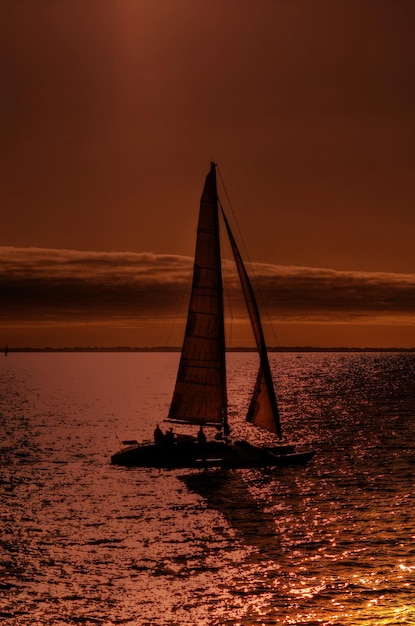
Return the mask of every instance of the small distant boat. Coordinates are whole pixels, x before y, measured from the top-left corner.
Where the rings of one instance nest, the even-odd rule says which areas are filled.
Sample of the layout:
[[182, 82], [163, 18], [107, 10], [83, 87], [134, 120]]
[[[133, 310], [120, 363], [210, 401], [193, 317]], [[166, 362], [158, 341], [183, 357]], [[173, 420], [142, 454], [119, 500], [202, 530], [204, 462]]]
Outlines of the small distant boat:
[[[225, 349], [224, 315], [219, 218], [221, 212], [236, 265], [260, 359], [259, 369], [246, 419], [255, 426], [265, 429], [281, 439], [280, 416], [258, 307], [252, 286], [224, 211], [217, 194], [216, 165], [212, 163], [206, 179], [200, 203], [192, 288], [185, 334], [175, 387], [167, 420], [174, 423], [199, 425], [199, 433], [197, 437], [186, 435], [174, 435], [171, 428], [170, 436], [163, 435], [158, 427], [155, 431], [155, 443], [140, 443], [133, 441], [110, 458], [113, 464], [124, 466], [167, 468], [217, 467], [230, 468], [273, 467], [305, 464], [312, 458], [314, 450], [296, 451], [295, 446], [278, 444], [268, 447], [260, 447], [245, 441], [232, 441], [228, 413]], [[216, 427], [216, 436], [210, 440], [206, 440], [203, 427]]]

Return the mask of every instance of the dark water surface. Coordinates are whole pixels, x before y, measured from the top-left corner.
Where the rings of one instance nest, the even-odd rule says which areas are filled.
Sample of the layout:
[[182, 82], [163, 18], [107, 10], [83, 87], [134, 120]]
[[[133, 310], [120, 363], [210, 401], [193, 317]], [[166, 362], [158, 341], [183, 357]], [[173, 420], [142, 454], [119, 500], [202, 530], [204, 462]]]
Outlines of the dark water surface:
[[[1, 471], [0, 476], [0, 622], [6, 626], [72, 624], [186, 626], [322, 624], [369, 625], [415, 624], [415, 525], [414, 480], [415, 458], [415, 355], [402, 353], [380, 354], [274, 354], [272, 359], [287, 439], [310, 443], [318, 453], [307, 468], [197, 472], [112, 468], [108, 457], [119, 448], [117, 438], [150, 438], [156, 422], [161, 422], [167, 413], [178, 359], [178, 354], [12, 354], [0, 360]], [[256, 373], [255, 355], [229, 354], [229, 394], [233, 399], [232, 414], [242, 410], [242, 417], [232, 416], [235, 434], [259, 442], [264, 437], [242, 421]]]

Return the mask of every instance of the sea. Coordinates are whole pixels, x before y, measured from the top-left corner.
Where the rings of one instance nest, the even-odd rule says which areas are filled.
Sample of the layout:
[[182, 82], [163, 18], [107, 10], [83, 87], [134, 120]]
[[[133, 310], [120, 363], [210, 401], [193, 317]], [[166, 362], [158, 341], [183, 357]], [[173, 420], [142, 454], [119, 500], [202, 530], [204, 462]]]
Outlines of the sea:
[[[291, 352], [270, 354], [285, 439], [316, 452], [308, 466], [267, 470], [161, 470], [114, 467], [109, 460], [126, 439], [150, 440], [156, 423], [164, 429], [179, 357], [175, 352], [12, 353], [0, 359], [0, 521], [0, 622], [5, 626], [123, 625], [128, 626], [380, 625], [415, 624], [415, 352]], [[267, 443], [269, 436], [243, 421], [258, 366], [254, 352], [228, 353], [230, 417], [234, 437]], [[175, 427], [176, 432], [196, 433], [196, 427]]]

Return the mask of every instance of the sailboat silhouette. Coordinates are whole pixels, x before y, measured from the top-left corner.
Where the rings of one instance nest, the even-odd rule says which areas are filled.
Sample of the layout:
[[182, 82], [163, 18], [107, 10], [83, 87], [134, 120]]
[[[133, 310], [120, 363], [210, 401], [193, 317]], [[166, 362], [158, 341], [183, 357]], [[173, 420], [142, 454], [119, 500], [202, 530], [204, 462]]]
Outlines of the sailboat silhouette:
[[[280, 416], [259, 312], [253, 288], [224, 211], [218, 199], [216, 177], [216, 165], [212, 162], [201, 196], [194, 265], [193, 279], [185, 334], [174, 391], [167, 420], [177, 423], [200, 425], [199, 438], [181, 435], [169, 440], [157, 441], [153, 444], [132, 444], [112, 456], [112, 463], [126, 466], [177, 467], [267, 467], [306, 463], [313, 457], [314, 451], [296, 452], [293, 445], [277, 445], [267, 448], [255, 446], [246, 441], [231, 441], [228, 411], [225, 348], [224, 313], [219, 218], [222, 214], [238, 273], [259, 355], [260, 364], [246, 420], [258, 427], [263, 428], [281, 438]], [[220, 433], [220, 439], [206, 440], [203, 427], [214, 426]]]

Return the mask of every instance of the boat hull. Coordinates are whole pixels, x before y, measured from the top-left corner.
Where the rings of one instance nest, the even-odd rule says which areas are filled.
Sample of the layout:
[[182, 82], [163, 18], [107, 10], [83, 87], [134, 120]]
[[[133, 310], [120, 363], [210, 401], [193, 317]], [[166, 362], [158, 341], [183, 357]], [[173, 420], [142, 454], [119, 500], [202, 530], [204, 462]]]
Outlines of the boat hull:
[[236, 442], [232, 443], [216, 441], [210, 441], [202, 446], [192, 440], [185, 440], [168, 445], [144, 444], [129, 445], [112, 456], [111, 460], [112, 464], [127, 467], [142, 467], [171, 469], [188, 468], [206, 468], [210, 467], [229, 468], [258, 468], [298, 465], [304, 465], [313, 457], [314, 451], [302, 452], [294, 452], [292, 446], [278, 447], [274, 449], [257, 447], [245, 442]]

